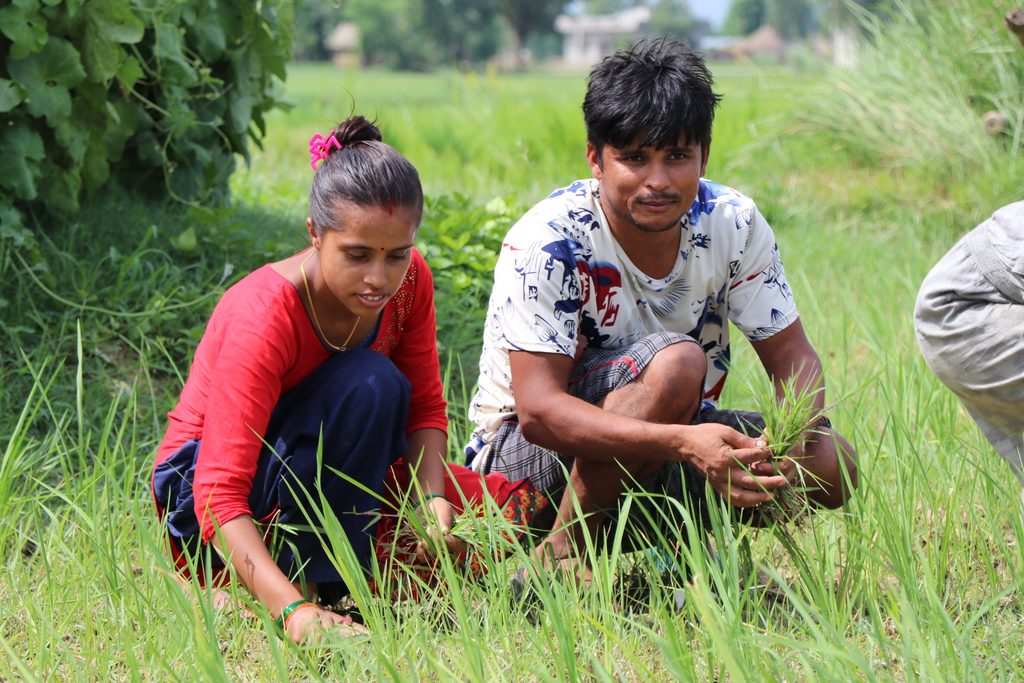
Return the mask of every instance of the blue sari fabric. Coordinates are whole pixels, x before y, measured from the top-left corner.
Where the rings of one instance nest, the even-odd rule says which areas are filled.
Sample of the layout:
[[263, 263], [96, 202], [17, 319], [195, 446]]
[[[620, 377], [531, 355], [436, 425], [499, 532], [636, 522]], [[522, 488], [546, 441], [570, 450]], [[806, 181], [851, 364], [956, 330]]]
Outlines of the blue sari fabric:
[[[369, 566], [383, 482], [390, 465], [406, 451], [407, 443], [405, 433], [410, 397], [410, 383], [388, 358], [364, 347], [333, 355], [293, 389], [282, 395], [270, 418], [248, 501], [254, 521], [270, 525], [267, 544], [281, 569], [291, 578], [315, 582], [337, 582], [341, 578], [316, 534], [308, 528], [319, 524], [320, 495], [338, 518], [361, 566]], [[201, 440], [192, 440], [155, 468], [153, 482], [156, 500], [165, 510], [168, 531], [180, 548], [190, 554], [212, 558], [215, 567], [223, 565], [216, 553], [204, 553], [192, 486], [196, 461], [202, 447]], [[322, 460], [317, 462], [322, 429]]]

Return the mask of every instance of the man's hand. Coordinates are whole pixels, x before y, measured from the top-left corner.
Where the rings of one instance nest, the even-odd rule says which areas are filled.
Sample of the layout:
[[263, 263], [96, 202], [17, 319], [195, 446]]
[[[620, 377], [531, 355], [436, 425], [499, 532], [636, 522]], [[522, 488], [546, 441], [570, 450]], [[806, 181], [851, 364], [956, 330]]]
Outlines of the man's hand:
[[[723, 424], [708, 423], [699, 425], [688, 426], [683, 451], [687, 460], [707, 477], [709, 482], [733, 507], [744, 508], [756, 506], [772, 499], [774, 491], [791, 485], [785, 470], [780, 473], [774, 473], [774, 467], [766, 461], [772, 456], [764, 438], [753, 439]], [[751, 470], [755, 466], [762, 473], [764, 464], [772, 468], [772, 474], [757, 474]], [[793, 468], [790, 461], [788, 468]]]
[[[755, 475], [761, 476], [782, 475], [792, 484], [796, 478], [797, 468], [797, 462], [805, 458], [804, 449], [806, 434], [783, 456], [774, 453], [770, 459], [755, 463], [750, 467], [750, 471]], [[762, 435], [761, 440], [768, 441], [767, 435]]]

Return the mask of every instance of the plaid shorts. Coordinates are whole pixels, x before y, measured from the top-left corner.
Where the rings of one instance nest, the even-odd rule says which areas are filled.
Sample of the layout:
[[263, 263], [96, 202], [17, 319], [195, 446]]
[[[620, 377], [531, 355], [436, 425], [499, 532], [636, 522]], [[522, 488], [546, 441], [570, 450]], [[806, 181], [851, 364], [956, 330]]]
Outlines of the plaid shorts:
[[[613, 350], [588, 348], [570, 376], [569, 394], [596, 405], [609, 393], [635, 380], [659, 351], [673, 344], [697, 341], [684, 334], [662, 332], [650, 334], [632, 345]], [[531, 444], [522, 434], [518, 420], [513, 418], [503, 422], [493, 439], [491, 452], [483, 467], [483, 472], [500, 472], [511, 480], [530, 478], [536, 488], [557, 501], [566, 485], [566, 474], [572, 467], [573, 457]], [[636, 496], [631, 504], [630, 525], [646, 526], [644, 520], [665, 519], [668, 506], [657, 504], [660, 496], [680, 501], [704, 527], [707, 523], [706, 478], [696, 468], [685, 462], [667, 462], [654, 474], [633, 491], [654, 495]], [[718, 409], [705, 402], [693, 423], [722, 423], [751, 436], [760, 434], [765, 423], [757, 412]], [[616, 511], [609, 511], [614, 520]], [[677, 526], [679, 519], [670, 522]]]

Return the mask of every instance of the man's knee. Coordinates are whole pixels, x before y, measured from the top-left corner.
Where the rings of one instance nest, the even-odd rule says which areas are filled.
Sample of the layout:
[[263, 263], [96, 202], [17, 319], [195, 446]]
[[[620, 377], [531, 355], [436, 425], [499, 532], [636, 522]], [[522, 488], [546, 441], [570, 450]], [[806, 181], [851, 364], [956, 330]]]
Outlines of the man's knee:
[[676, 423], [690, 423], [699, 409], [707, 364], [701, 347], [693, 342], [678, 342], [658, 350], [635, 379], [606, 396], [598, 405], [613, 412], [648, 421], [667, 424]]
[[677, 383], [688, 381], [695, 385], [703, 383], [707, 368], [707, 362], [703, 349], [695, 342], [680, 342], [668, 346], [658, 351], [641, 375], [652, 373], [662, 377], [672, 378]]
[[676, 406], [678, 413], [688, 413], [690, 418], [694, 416], [699, 407], [702, 396], [707, 367], [707, 361], [703, 351], [699, 344], [692, 342], [682, 342], [666, 347], [659, 351], [640, 375], [639, 380], [656, 393], [665, 404]]

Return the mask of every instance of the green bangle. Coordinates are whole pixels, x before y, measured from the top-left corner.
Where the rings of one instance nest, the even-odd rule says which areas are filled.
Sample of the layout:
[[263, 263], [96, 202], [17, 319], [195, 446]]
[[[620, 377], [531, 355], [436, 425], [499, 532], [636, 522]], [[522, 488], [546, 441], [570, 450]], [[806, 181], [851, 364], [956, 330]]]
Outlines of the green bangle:
[[442, 498], [447, 500], [446, 496], [441, 493], [432, 493], [426, 495], [422, 497], [412, 506], [412, 510], [416, 510], [421, 504], [434, 498]]
[[279, 628], [283, 629], [284, 627], [285, 621], [290, 614], [300, 607], [306, 604], [315, 605], [315, 603], [304, 598], [287, 605], [282, 611], [279, 616], [275, 621]]

